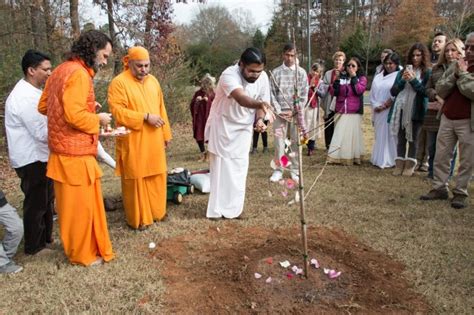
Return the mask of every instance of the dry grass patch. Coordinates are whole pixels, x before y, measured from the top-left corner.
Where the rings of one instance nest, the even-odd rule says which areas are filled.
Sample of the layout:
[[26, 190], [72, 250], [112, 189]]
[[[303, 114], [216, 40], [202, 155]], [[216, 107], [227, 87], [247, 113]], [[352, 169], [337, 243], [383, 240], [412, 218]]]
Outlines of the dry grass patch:
[[[169, 204], [168, 219], [143, 232], [135, 232], [126, 227], [122, 210], [107, 214], [109, 229], [117, 259], [99, 268], [86, 268], [69, 265], [60, 249], [50, 257], [25, 257], [21, 247], [16, 260], [26, 268], [22, 273], [12, 276], [4, 276], [0, 284], [0, 313], [100, 313], [162, 313], [172, 310], [167, 302], [169, 292], [176, 288], [163, 277], [170, 261], [149, 251], [148, 244], [153, 241], [158, 244], [157, 251], [175, 238], [188, 238], [218, 227], [241, 233], [247, 228], [262, 232], [276, 229], [291, 230], [299, 227], [299, 209], [295, 206], [287, 206], [288, 200], [281, 195], [281, 187], [268, 181], [271, 171], [269, 164], [272, 155], [260, 153], [251, 157], [244, 220], [210, 222], [204, 218], [208, 195], [198, 194], [184, 197], [184, 203], [179, 206]], [[317, 230], [319, 226], [341, 230], [362, 244], [383, 254], [384, 259], [393, 259], [406, 265], [402, 276], [415, 291], [423, 295], [434, 313], [467, 314], [474, 311], [474, 274], [473, 191], [471, 183], [471, 207], [463, 210], [453, 210], [447, 201], [423, 202], [418, 200], [419, 195], [428, 191], [430, 186], [423, 172], [411, 178], [392, 177], [389, 170], [380, 170], [366, 162], [360, 166], [327, 166], [317, 185], [306, 200], [308, 224]], [[173, 127], [174, 139], [168, 154], [169, 168], [179, 166], [194, 170], [207, 167], [197, 161], [199, 153], [193, 138], [190, 125], [178, 125]], [[325, 160], [324, 151], [318, 149], [316, 156], [304, 157], [305, 187], [309, 186], [322, 169]], [[120, 181], [104, 166], [105, 173], [103, 184], [104, 196], [116, 196], [120, 194]], [[8, 198], [15, 207], [20, 208], [22, 198], [17, 179], [9, 177], [5, 183], [17, 190], [8, 190]], [[373, 139], [369, 114], [365, 114], [366, 147], [369, 154]], [[198, 244], [189, 241], [188, 254], [197, 259], [202, 259]], [[225, 312], [247, 312], [248, 308], [231, 308]], [[295, 237], [294, 249], [299, 249], [300, 244]], [[353, 312], [358, 309], [340, 309]], [[239, 247], [246, 247], [244, 242]]]

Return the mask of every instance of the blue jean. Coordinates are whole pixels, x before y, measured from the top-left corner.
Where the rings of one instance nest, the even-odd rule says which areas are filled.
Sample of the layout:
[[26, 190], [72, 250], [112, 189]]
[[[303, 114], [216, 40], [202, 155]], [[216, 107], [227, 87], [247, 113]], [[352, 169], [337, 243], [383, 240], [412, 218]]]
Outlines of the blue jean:
[[3, 239], [0, 245], [0, 266], [3, 266], [9, 263], [14, 255], [16, 254], [18, 246], [23, 236], [23, 225], [22, 221], [18, 215], [16, 210], [8, 203], [1, 207], [0, 208], [0, 225], [4, 226], [5, 230], [5, 234]]

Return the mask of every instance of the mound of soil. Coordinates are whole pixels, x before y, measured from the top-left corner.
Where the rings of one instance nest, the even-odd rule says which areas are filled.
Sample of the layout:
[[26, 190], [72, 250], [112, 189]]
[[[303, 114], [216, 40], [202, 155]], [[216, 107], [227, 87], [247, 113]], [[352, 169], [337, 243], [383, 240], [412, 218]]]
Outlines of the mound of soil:
[[[152, 255], [164, 262], [163, 273], [167, 288], [165, 300], [166, 310], [170, 313], [233, 313], [237, 312], [256, 313], [289, 313], [298, 314], [319, 312], [326, 313], [395, 313], [399, 314], [426, 313], [432, 310], [422, 296], [413, 292], [407, 282], [402, 276], [403, 265], [384, 254], [373, 250], [340, 231], [321, 227], [308, 229], [309, 258], [316, 258], [321, 266], [318, 270], [313, 266], [308, 267], [308, 279], [294, 275], [290, 267], [286, 269], [280, 266], [279, 262], [287, 260], [293, 265], [303, 268], [303, 262], [300, 229], [296, 228], [289, 230], [272, 230], [253, 227], [244, 228], [228, 222], [201, 234], [186, 235], [162, 241]], [[331, 279], [323, 272], [323, 268], [329, 268], [343, 272], [337, 279]], [[256, 280], [255, 272], [263, 276]]]

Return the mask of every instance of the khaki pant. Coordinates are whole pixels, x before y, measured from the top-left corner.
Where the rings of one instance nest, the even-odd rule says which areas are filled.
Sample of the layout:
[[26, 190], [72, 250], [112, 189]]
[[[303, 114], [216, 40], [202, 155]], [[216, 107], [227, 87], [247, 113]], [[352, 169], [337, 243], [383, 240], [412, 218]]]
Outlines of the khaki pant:
[[[299, 138], [297, 128], [295, 128], [294, 122], [289, 122], [277, 116], [273, 124], [274, 131], [280, 129], [281, 129], [281, 132], [277, 132], [277, 134], [281, 134], [282, 136], [274, 136], [275, 158], [278, 162], [280, 160], [281, 156], [285, 155], [285, 140], [290, 134], [291, 146], [291, 152], [297, 152], [298, 148], [298, 144]], [[298, 174], [298, 159], [296, 153], [295, 157], [290, 158], [291, 164], [289, 167], [291, 171], [295, 172], [295, 174]], [[280, 168], [282, 171], [284, 169]]]
[[436, 143], [436, 153], [434, 163], [434, 170], [433, 189], [447, 189], [450, 173], [451, 161], [456, 144], [459, 142], [459, 157], [460, 163], [456, 179], [456, 185], [453, 194], [468, 195], [467, 189], [472, 175], [474, 160], [474, 133], [470, 127], [470, 119], [456, 120], [451, 120], [442, 115]]

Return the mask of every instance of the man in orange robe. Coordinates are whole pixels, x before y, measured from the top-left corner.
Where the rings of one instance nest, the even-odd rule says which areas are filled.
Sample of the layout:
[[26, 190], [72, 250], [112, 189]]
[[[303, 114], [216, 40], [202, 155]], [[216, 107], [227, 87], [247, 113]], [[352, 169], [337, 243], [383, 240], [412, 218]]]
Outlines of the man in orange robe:
[[148, 51], [142, 47], [131, 47], [124, 59], [124, 71], [111, 81], [108, 92], [108, 102], [116, 124], [130, 129], [132, 133], [116, 139], [116, 174], [121, 176], [122, 190], [124, 208], [128, 225], [134, 229], [144, 229], [155, 221], [163, 219], [166, 213], [167, 175], [167, 168], [165, 150], [172, 137], [162, 92], [159, 82], [153, 75], [149, 74], [150, 62]]
[[114, 258], [108, 231], [102, 196], [100, 180], [102, 172], [96, 160], [98, 141], [99, 125], [105, 125], [111, 121], [110, 113], [95, 114], [95, 98], [92, 79], [99, 68], [106, 64], [112, 50], [111, 40], [103, 33], [96, 31], [88, 31], [80, 36], [73, 44], [68, 60], [57, 67], [48, 80], [37, 109], [48, 118], [48, 143], [50, 151], [46, 175], [54, 181], [61, 241], [66, 255], [71, 263], [87, 266], [96, 265]]

